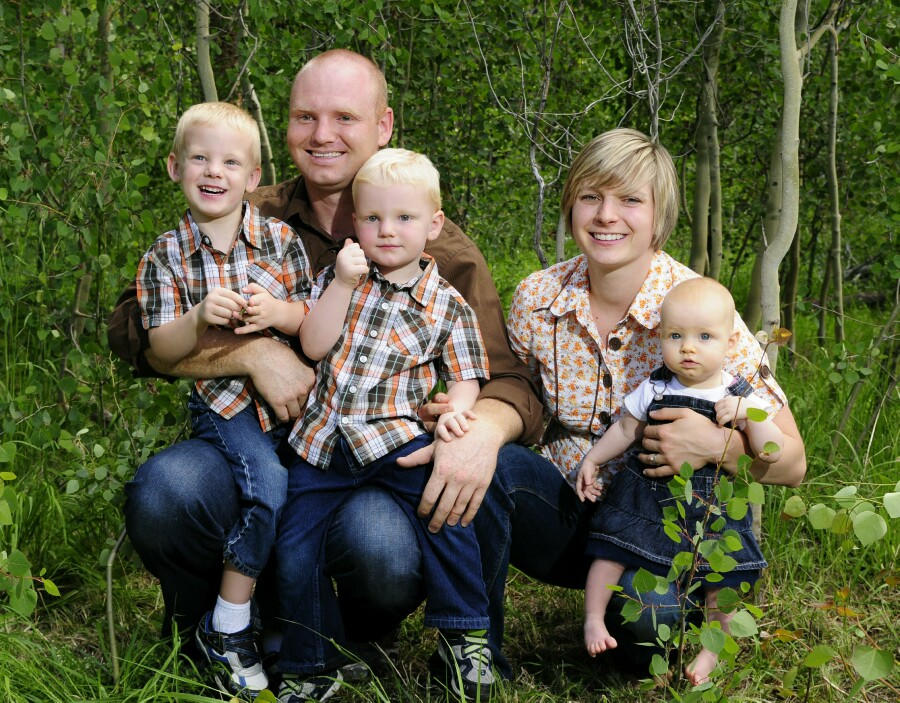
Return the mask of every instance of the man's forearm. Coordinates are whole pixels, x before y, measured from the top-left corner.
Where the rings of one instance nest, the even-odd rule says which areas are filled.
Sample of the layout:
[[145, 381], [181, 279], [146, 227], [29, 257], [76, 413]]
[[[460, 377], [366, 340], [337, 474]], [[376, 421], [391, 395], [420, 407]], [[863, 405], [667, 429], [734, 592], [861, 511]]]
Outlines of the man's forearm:
[[492, 398], [480, 398], [476, 403], [473, 409], [478, 418], [478, 422], [486, 424], [491, 426], [491, 435], [495, 442], [497, 450], [505, 444], [517, 440], [521, 437], [524, 426], [521, 416], [512, 405]]
[[268, 349], [270, 345], [284, 346], [274, 339], [255, 335], [243, 337], [235, 334], [231, 331], [214, 328], [208, 328], [200, 338], [193, 351], [177, 362], [170, 363], [158, 358], [150, 348], [145, 352], [147, 360], [156, 371], [166, 375], [189, 378], [214, 378], [230, 376], [246, 376], [251, 374], [253, 367], [253, 359], [259, 355], [261, 349]]

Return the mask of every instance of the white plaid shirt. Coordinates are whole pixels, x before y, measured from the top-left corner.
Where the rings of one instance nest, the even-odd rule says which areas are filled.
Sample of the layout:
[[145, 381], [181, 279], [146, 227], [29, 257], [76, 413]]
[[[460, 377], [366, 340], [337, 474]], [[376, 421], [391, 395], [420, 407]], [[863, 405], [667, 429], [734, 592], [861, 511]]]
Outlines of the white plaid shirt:
[[[308, 297], [312, 277], [306, 252], [301, 240], [289, 226], [277, 219], [262, 217], [257, 209], [245, 202], [241, 229], [229, 253], [215, 250], [199, 229], [188, 209], [177, 228], [160, 236], [140, 261], [136, 277], [138, 299], [145, 329], [155, 328], [173, 321], [201, 302], [212, 288], [224, 287], [243, 295], [241, 288], [254, 281], [279, 300], [300, 301]], [[227, 419], [233, 417], [251, 403], [255, 402], [263, 431], [269, 431], [278, 422], [270, 408], [252, 393], [252, 383], [245, 377], [223, 377], [197, 380], [195, 386], [202, 399], [215, 412]], [[267, 330], [268, 334], [281, 341], [288, 342]]]
[[[416, 409], [425, 402], [439, 378], [450, 381], [488, 378], [488, 362], [475, 314], [458, 292], [439, 276], [433, 258], [422, 254], [422, 274], [403, 285], [391, 284], [374, 269], [354, 291], [341, 336], [317, 367], [315, 390], [308, 399], [305, 415], [296, 422], [288, 441], [301, 457], [312, 464], [326, 470], [339, 437], [345, 437], [360, 465], [366, 465], [398, 448], [424, 431]], [[306, 306], [311, 307], [334, 276], [332, 265], [320, 273]]]

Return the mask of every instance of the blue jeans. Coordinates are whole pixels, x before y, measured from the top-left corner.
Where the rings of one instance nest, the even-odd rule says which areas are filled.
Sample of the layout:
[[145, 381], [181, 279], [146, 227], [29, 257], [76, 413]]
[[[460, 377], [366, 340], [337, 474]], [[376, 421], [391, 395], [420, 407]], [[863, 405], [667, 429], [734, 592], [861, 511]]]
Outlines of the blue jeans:
[[[581, 502], [553, 464], [537, 453], [523, 446], [511, 444], [501, 448], [494, 477], [474, 522], [481, 547], [483, 571], [488, 592], [490, 621], [489, 638], [495, 664], [506, 677], [510, 676], [510, 666], [502, 654], [505, 582], [509, 565], [513, 565], [528, 575], [545, 583], [572, 588], [583, 588], [591, 561], [585, 551], [593, 504]], [[654, 622], [676, 625], [681, 617], [680, 596], [674, 585], [666, 594], [638, 593], [631, 584], [636, 570], [626, 570], [620, 582], [624, 592], [614, 595], [607, 614], [607, 626], [620, 643], [615, 653], [621, 664], [645, 674], [654, 648], [636, 645], [642, 642], [654, 642], [656, 637]], [[638, 598], [646, 606], [637, 622], [622, 623], [619, 612], [627, 596]]]
[[422, 559], [426, 594], [425, 625], [433, 627], [456, 630], [488, 628], [487, 601], [481, 571], [481, 560], [475, 532], [472, 528], [446, 526], [434, 535], [427, 530], [426, 521], [415, 513], [430, 471], [430, 466], [400, 468], [395, 460], [432, 443], [431, 435], [421, 435], [399, 449], [365, 466], [358, 466], [346, 442], [339, 440], [329, 468], [324, 471], [299, 458], [290, 466], [288, 495], [276, 545], [279, 597], [282, 604], [283, 639], [280, 666], [284, 672], [308, 674], [336, 667], [344, 659], [332, 641], [344, 647], [347, 643], [340, 610], [329, 578], [320, 565], [324, 563], [324, 536], [335, 511], [359, 486], [380, 486], [391, 492], [405, 512], [404, 523], [414, 526]]
[[274, 544], [277, 524], [287, 491], [287, 472], [277, 453], [278, 443], [285, 436], [286, 426], [280, 426], [267, 433], [262, 431], [255, 406], [251, 404], [230, 419], [226, 419], [210, 409], [194, 390], [189, 403], [194, 436], [210, 443], [226, 457], [232, 469], [232, 477], [239, 492], [240, 516], [226, 537], [223, 558], [243, 574], [257, 580], [268, 559]]
[[[240, 517], [240, 494], [227, 459], [218, 448], [203, 440], [192, 438], [162, 450], [137, 469], [132, 480], [125, 486], [126, 501], [124, 511], [128, 536], [146, 568], [159, 579], [165, 606], [163, 635], [170, 634], [175, 623], [183, 637], [195, 627], [204, 613], [214, 606], [221, 578], [223, 551], [227, 536]], [[327, 532], [325, 551], [325, 571], [335, 582], [348, 638], [357, 641], [374, 640], [386, 634], [421, 603], [424, 596], [422, 581], [422, 560], [415, 532], [395, 498], [383, 488], [368, 485], [353, 492], [334, 514]], [[273, 558], [257, 584], [256, 599], [263, 617], [275, 617]], [[283, 461], [295, 456], [288, 446]]]

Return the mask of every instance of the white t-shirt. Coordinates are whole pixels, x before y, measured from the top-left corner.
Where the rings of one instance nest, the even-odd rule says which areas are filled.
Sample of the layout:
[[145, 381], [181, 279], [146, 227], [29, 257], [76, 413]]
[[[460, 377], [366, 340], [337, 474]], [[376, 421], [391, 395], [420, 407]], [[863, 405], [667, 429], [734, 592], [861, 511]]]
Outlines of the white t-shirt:
[[[666, 395], [681, 395], [706, 400], [714, 403], [726, 396], [728, 387], [733, 383], [734, 377], [723, 370], [721, 384], [711, 388], [700, 388], [686, 387], [673, 375], [672, 379], [668, 381], [646, 379], [631, 393], [626, 396], [623, 402], [626, 410], [639, 421], [644, 422], [648, 420], [648, 409], [657, 394]], [[767, 407], [763, 401], [755, 394], [751, 394], [745, 401], [749, 407], [755, 407], [764, 410], [771, 415], [773, 409]]]

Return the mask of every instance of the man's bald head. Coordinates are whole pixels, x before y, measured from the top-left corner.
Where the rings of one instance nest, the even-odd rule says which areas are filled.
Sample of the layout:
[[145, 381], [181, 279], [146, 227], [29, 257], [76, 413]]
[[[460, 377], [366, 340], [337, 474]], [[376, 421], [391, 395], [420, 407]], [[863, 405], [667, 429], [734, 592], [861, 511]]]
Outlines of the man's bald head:
[[317, 55], [305, 63], [298, 72], [294, 81], [294, 87], [302, 75], [311, 69], [332, 67], [345, 68], [356, 67], [364, 71], [370, 77], [375, 102], [374, 106], [376, 115], [380, 116], [388, 108], [388, 89], [385, 75], [377, 65], [370, 59], [358, 53], [345, 49], [332, 49]]

